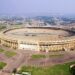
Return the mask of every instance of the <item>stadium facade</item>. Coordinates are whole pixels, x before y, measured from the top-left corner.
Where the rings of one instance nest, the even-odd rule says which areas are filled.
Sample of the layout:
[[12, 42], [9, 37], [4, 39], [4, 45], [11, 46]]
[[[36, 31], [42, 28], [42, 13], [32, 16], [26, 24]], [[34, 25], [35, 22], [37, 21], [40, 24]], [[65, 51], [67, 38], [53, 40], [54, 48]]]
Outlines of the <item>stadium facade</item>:
[[31, 28], [17, 28], [5, 30], [1, 32], [0, 33], [0, 45], [1, 45], [11, 48], [23, 50], [29, 50], [40, 51], [44, 52], [57, 51], [63, 51], [74, 50], [75, 48], [75, 36], [73, 35], [72, 35], [71, 31], [66, 30], [58, 28], [39, 28], [33, 27]]

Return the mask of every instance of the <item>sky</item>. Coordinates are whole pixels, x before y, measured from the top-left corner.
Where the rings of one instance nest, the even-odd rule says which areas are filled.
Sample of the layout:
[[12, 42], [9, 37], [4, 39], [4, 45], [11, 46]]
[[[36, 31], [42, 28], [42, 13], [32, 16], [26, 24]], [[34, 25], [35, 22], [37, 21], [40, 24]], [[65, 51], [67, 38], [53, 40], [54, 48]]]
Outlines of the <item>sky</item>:
[[27, 13], [34, 14], [62, 14], [60, 15], [65, 14], [75, 14], [75, 0], [0, 0], [0, 14], [29, 14]]

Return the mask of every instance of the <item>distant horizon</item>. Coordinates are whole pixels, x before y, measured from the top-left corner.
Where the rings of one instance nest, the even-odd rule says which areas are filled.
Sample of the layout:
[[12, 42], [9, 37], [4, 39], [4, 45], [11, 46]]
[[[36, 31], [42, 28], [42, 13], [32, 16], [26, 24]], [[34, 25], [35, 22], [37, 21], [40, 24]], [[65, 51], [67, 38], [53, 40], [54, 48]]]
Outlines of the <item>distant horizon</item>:
[[69, 17], [67, 16], [75, 17], [75, 14], [63, 14], [55, 13], [57, 14], [49, 13], [14, 13], [16, 14], [8, 13], [0, 13], [0, 16], [18, 16], [29, 17], [42, 16], [64, 16]]
[[62, 15], [67, 14], [65, 15], [71, 14], [69, 15], [75, 14], [75, 7], [74, 9], [75, 5], [75, 1], [73, 0], [0, 0], [0, 14], [7, 15], [23, 15], [27, 16], [38, 15]]

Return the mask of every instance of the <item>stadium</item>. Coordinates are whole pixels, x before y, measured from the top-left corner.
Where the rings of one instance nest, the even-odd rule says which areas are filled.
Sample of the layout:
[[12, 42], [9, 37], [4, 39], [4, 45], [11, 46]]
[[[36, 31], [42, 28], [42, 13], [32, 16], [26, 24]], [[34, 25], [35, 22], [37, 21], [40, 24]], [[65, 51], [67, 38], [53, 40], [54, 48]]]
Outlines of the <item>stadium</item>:
[[73, 31], [64, 29], [62, 28], [48, 27], [27, 27], [25, 28], [16, 28], [4, 30], [5, 31], [0, 32], [0, 43], [3, 47], [4, 46], [11, 48], [23, 50], [31, 50], [44, 52], [57, 51], [67, 51], [74, 50], [75, 46], [75, 35], [74, 37], [75, 33]]

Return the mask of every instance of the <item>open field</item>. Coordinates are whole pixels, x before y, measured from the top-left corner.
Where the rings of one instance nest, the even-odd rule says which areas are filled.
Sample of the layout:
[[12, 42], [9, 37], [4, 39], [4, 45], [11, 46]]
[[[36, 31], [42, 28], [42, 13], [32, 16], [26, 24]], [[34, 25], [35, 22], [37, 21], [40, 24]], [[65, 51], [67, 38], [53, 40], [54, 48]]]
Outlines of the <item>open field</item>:
[[2, 68], [6, 66], [6, 63], [2, 62], [0, 62], [0, 69], [4, 69]]
[[4, 51], [4, 50], [0, 48], [0, 53], [3, 53]]
[[41, 54], [34, 54], [30, 57], [33, 59], [37, 59], [44, 58], [50, 58], [55, 57], [53, 58], [59, 57], [63, 57], [65, 55], [63, 54], [47, 54], [49, 55]]
[[50, 54], [49, 57], [63, 57], [65, 55], [63, 54]]
[[32, 55], [32, 58], [35, 59], [46, 58], [46, 56], [45, 55], [37, 54], [36, 55]]
[[16, 52], [4, 50], [2, 49], [0, 49], [0, 53], [2, 53], [6, 56], [8, 57], [12, 57], [16, 55]]
[[71, 64], [75, 64], [75, 62], [68, 62], [70, 63], [61, 64], [50, 67], [43, 67], [45, 68], [39, 67], [32, 67], [28, 66], [27, 68], [27, 66], [23, 66], [20, 71], [21, 72], [29, 72], [33, 75], [71, 75], [69, 71], [69, 67]]
[[16, 53], [11, 51], [6, 51], [5, 54], [7, 57], [12, 57], [16, 55]]

